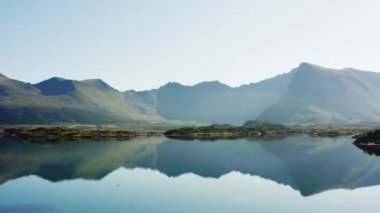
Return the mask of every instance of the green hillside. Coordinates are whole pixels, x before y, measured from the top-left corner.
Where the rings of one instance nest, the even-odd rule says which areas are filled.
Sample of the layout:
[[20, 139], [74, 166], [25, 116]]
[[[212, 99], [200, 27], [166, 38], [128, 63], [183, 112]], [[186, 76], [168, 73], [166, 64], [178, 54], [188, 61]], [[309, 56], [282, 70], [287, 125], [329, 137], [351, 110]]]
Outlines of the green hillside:
[[0, 123], [7, 124], [18, 124], [23, 123], [27, 124], [40, 123], [117, 123], [142, 121], [149, 122], [163, 120], [158, 116], [146, 113], [130, 104], [125, 98], [123, 93], [119, 92], [100, 80], [75, 81], [58, 78], [53, 78], [34, 85], [27, 84], [22, 82], [3, 77], [0, 80]]

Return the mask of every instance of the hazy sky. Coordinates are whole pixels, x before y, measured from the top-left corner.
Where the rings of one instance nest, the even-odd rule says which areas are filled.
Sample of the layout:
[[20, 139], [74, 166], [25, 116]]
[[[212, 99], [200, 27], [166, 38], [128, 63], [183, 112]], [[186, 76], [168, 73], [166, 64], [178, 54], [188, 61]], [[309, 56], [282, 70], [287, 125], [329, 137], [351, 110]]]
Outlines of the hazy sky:
[[117, 89], [124, 90], [133, 88], [138, 90], [155, 88], [169, 81], [175, 81], [185, 84], [193, 84], [207, 80], [218, 80], [232, 86], [258, 81], [280, 73], [287, 72], [304, 61], [335, 68], [352, 67], [380, 72], [380, 1], [372, 0], [200, 0], [123, 0], [116, 1], [108, 0], [0, 0], [0, 72], [12, 78], [34, 83], [55, 76], [73, 79], [101, 78]]

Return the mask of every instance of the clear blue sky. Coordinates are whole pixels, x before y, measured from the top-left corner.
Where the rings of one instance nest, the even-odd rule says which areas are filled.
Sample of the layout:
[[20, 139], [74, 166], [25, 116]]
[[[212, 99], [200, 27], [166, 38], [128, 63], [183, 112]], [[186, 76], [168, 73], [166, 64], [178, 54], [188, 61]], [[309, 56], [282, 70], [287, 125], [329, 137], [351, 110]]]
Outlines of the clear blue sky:
[[380, 72], [380, 1], [372, 0], [225, 0], [117, 0], [0, 0], [0, 72], [12, 78], [34, 83], [55, 76], [78, 80], [92, 78], [101, 78], [117, 89], [124, 90], [133, 88], [138, 90], [155, 88], [169, 81], [175, 81], [189, 85], [208, 80], [218, 80], [232, 86], [258, 81], [288, 71], [304, 61], [335, 68], [352, 67]]

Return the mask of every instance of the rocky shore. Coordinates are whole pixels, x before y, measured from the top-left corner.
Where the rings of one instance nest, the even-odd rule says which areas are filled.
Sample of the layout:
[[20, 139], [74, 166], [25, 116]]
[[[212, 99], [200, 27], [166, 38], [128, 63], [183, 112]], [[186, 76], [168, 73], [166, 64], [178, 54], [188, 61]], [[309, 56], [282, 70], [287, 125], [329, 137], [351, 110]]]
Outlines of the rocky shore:
[[135, 131], [131, 131], [127, 128], [120, 127], [110, 128], [105, 127], [101, 128], [91, 127], [48, 126], [40, 127], [4, 127], [0, 128], [0, 136], [3, 137], [16, 139], [24, 141], [45, 142], [75, 141], [86, 140], [100, 141], [104, 140], [126, 140], [140, 136], [165, 136], [169, 138], [187, 140], [199, 139], [200, 140], [235, 139], [250, 137], [284, 137], [292, 135], [309, 135], [315, 137], [332, 137], [360, 135], [355, 143], [359, 144], [372, 143], [380, 143], [378, 139], [380, 131], [371, 133], [364, 135], [363, 133], [368, 132], [368, 129], [340, 128], [329, 128], [318, 126], [311, 127], [303, 126], [288, 126], [280, 124], [275, 124], [267, 122], [249, 122], [241, 126], [223, 125], [216, 124], [207, 126], [195, 127], [186, 127], [168, 130], [165, 132], [152, 130], [148, 131], [141, 130]]
[[162, 134], [158, 132], [132, 132], [127, 130], [121, 129], [107, 129], [85, 128], [56, 127], [39, 127], [37, 128], [2, 128], [0, 131], [0, 135], [3, 137], [21, 140], [25, 141], [48, 142], [65, 141], [88, 140], [92, 140], [96, 141], [103, 140], [126, 140], [134, 137], [141, 136], [161, 136]]
[[369, 132], [358, 136], [354, 142], [354, 143], [357, 147], [361, 149], [365, 152], [371, 155], [373, 155], [380, 156], [380, 130], [374, 130]]
[[380, 145], [380, 130], [374, 130], [358, 136], [355, 141], [354, 144], [363, 145]]
[[368, 130], [360, 129], [324, 128], [318, 127], [289, 126], [278, 124], [273, 124], [266, 122], [258, 122], [248, 125], [246, 124], [242, 126], [220, 125], [214, 125], [199, 127], [191, 127], [181, 128], [170, 130], [165, 132], [164, 135], [170, 138], [189, 140], [196, 139], [204, 140], [213, 139], [229, 139], [251, 137], [280, 136], [306, 134], [315, 137], [328, 137], [351, 136], [359, 134]]

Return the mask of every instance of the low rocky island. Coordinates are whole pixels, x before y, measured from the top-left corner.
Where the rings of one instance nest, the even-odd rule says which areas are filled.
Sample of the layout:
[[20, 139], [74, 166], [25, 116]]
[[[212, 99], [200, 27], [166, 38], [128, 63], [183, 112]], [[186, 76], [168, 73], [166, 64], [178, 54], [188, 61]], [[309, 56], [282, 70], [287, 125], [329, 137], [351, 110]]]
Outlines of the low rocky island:
[[361, 149], [365, 152], [369, 154], [374, 155], [380, 156], [380, 130], [374, 130], [369, 132], [358, 136], [354, 142], [354, 143], [357, 147]]
[[232, 139], [250, 137], [263, 137], [295, 135], [305, 134], [317, 137], [327, 137], [350, 136], [357, 135], [368, 130], [364, 129], [331, 127], [313, 126], [302, 126], [298, 125], [290, 126], [268, 122], [256, 121], [247, 121], [243, 126], [222, 125], [214, 124], [214, 125], [198, 127], [188, 127], [169, 130], [163, 134], [169, 138], [190, 140], [195, 139], [205, 140], [216, 139]]
[[380, 145], [380, 130], [374, 130], [367, 133], [361, 135], [357, 137], [354, 143], [360, 145]]

